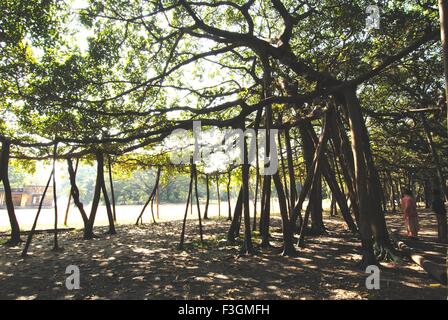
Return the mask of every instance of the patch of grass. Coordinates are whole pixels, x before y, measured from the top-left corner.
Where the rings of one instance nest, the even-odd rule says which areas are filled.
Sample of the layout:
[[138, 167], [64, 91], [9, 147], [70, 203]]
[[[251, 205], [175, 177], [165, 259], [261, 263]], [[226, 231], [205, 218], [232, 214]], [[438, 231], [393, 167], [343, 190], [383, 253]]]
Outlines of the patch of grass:
[[252, 237], [254, 240], [258, 240], [262, 238], [261, 237], [260, 231], [256, 230], [254, 231], [252, 231]]
[[215, 217], [211, 217], [207, 220], [203, 220], [206, 221], [211, 221], [224, 222], [229, 221], [229, 222], [231, 221], [227, 220], [227, 216], [216, 217], [214, 216]]
[[214, 237], [208, 239], [204, 239], [202, 243], [199, 239], [195, 239], [189, 242], [184, 243], [184, 248], [187, 250], [207, 249], [217, 248], [218, 246], [218, 238]]

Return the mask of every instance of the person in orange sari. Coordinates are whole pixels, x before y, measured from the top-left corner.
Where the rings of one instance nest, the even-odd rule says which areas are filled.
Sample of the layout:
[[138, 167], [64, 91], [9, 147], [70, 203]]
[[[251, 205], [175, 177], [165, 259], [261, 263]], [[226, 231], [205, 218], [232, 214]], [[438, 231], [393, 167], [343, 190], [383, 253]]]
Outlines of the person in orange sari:
[[416, 203], [412, 193], [410, 190], [405, 190], [402, 197], [401, 202], [401, 207], [407, 230], [408, 237], [413, 238], [418, 238], [419, 225], [417, 212], [416, 207]]

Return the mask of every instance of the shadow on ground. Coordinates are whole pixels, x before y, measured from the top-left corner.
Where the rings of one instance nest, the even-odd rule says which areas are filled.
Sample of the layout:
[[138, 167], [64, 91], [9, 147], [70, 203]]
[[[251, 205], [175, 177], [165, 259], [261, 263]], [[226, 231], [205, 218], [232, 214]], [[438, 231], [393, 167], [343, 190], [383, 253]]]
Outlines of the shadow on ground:
[[[272, 249], [259, 250], [256, 256], [238, 256], [238, 246], [226, 246], [223, 242], [229, 223], [225, 221], [210, 220], [205, 222], [204, 229], [207, 248], [201, 248], [198, 238], [197, 222], [193, 220], [188, 221], [186, 251], [176, 250], [182, 223], [177, 221], [141, 226], [119, 226], [117, 236], [101, 235], [107, 229], [97, 228], [100, 238], [89, 241], [82, 240], [80, 231], [62, 234], [59, 241], [65, 249], [63, 253], [56, 254], [50, 251], [52, 236], [47, 234], [36, 235], [30, 250], [30, 256], [24, 259], [20, 257], [21, 248], [0, 248], [0, 299], [7, 299], [447, 299], [446, 287], [436, 287], [423, 270], [415, 265], [405, 262], [397, 266], [383, 264], [380, 290], [366, 290], [365, 285], [366, 274], [357, 270], [359, 241], [347, 231], [341, 221], [327, 220], [328, 236], [306, 238], [306, 247], [301, 249], [298, 258], [280, 257], [281, 237], [279, 220], [274, 219]], [[81, 273], [81, 289], [68, 291], [65, 286], [67, 265], [78, 265]]]

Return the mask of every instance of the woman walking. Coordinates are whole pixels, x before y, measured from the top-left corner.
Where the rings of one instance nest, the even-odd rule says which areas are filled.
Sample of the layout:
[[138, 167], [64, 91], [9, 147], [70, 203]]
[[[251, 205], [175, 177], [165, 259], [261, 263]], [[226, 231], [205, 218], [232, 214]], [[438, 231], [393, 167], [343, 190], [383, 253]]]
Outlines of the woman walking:
[[417, 212], [416, 207], [416, 203], [412, 193], [410, 190], [405, 190], [402, 197], [401, 202], [401, 206], [405, 223], [407, 229], [407, 233], [408, 237], [415, 239], [418, 237], [419, 225]]

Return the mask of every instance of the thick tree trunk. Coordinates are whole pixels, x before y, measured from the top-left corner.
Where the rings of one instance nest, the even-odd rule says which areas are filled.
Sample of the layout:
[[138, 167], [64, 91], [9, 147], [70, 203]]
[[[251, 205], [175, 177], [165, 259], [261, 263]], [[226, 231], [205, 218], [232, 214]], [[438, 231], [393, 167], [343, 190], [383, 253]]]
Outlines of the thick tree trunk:
[[[71, 188], [71, 193], [73, 200], [74, 203], [78, 209], [82, 217], [84, 225], [84, 237], [86, 240], [89, 236], [88, 232], [89, 226], [89, 219], [84, 208], [83, 204], [80, 200], [80, 197], [79, 190], [76, 184], [76, 173], [73, 167], [72, 159], [68, 158], [67, 160], [69, 176], [70, 180]], [[77, 164], [78, 162], [80, 160], [77, 160]]]
[[445, 89], [445, 105], [447, 113], [447, 127], [448, 125], [448, 39], [447, 41], [448, 33], [448, 2], [445, 0], [439, 0], [438, 2], [441, 34], [442, 48], [444, 69]]
[[9, 169], [8, 171], [10, 152], [10, 142], [7, 140], [2, 140], [2, 149], [0, 155], [0, 180], [3, 182], [5, 199], [6, 206], [11, 228], [11, 238], [7, 241], [6, 245], [15, 246], [21, 243], [20, 235], [20, 228], [15, 213], [10, 184], [9, 179]]
[[360, 210], [360, 223], [359, 225], [362, 245], [363, 257], [362, 265], [370, 265], [376, 263], [376, 259], [373, 244], [373, 236], [375, 240], [376, 248], [380, 249], [381, 259], [386, 255], [395, 259], [386, 226], [384, 214], [382, 210], [380, 193], [381, 189], [379, 178], [373, 163], [373, 159], [370, 148], [370, 141], [365, 123], [361, 113], [361, 109], [359, 101], [356, 95], [356, 89], [349, 89], [344, 92], [344, 96], [349, 119], [352, 141], [352, 147], [354, 158], [357, 196]]
[[[64, 226], [67, 226], [68, 224], [68, 216], [70, 209], [72, 197], [73, 189], [73, 185], [71, 184], [70, 192], [66, 209], [65, 213], [64, 222]], [[77, 158], [74, 171], [74, 176], [76, 180], [76, 176], [79, 164], [79, 158]], [[68, 160], [70, 160], [69, 158]]]
[[100, 171], [104, 164], [102, 160], [103, 160], [102, 156], [99, 154], [103, 154], [99, 151], [96, 152], [97, 166], [97, 174], [95, 187], [94, 192], [91, 209], [87, 226], [84, 233], [84, 239], [91, 239], [94, 237], [93, 228], [96, 215], [100, 199], [102, 183], [100, 175]]
[[429, 148], [431, 152], [434, 165], [436, 169], [438, 181], [438, 183], [442, 190], [444, 194], [447, 201], [448, 201], [448, 188], [446, 184], [446, 180], [445, 179], [437, 150], [433, 140], [431, 131], [429, 126], [424, 115], [421, 116], [424, 130]]

